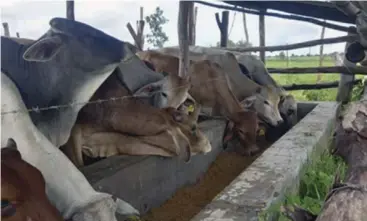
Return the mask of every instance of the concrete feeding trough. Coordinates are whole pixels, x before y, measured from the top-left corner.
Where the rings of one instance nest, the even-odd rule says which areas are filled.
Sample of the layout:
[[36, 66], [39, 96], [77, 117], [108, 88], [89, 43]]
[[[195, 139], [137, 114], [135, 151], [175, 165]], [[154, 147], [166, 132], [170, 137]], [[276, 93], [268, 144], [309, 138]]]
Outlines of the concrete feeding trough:
[[[232, 173], [233, 177], [206, 202], [193, 212], [180, 208], [176, 211], [165, 205], [167, 200], [173, 197], [169, 203], [174, 204], [179, 197], [174, 196], [176, 192], [193, 184], [198, 185], [198, 179], [203, 177], [211, 166], [216, 163], [223, 153], [222, 148], [222, 138], [225, 127], [225, 120], [208, 120], [200, 123], [200, 128], [209, 138], [213, 148], [211, 152], [205, 155], [199, 155], [193, 156], [190, 162], [186, 164], [178, 159], [152, 156], [117, 156], [102, 160], [80, 169], [96, 190], [112, 194], [128, 202], [144, 215], [153, 208], [152, 214], [148, 214], [146, 221], [163, 221], [162, 217], [153, 213], [160, 213], [159, 209], [164, 207], [165, 216], [170, 217], [168, 213], [172, 212], [175, 220], [207, 221], [216, 220], [257, 220], [258, 213], [269, 206], [274, 202], [282, 199], [287, 189], [296, 187], [303, 168], [311, 154], [318, 150], [325, 149], [332, 131], [338, 105], [334, 102], [306, 102], [298, 104], [299, 123], [274, 143], [256, 159], [252, 159], [236, 173]], [[217, 182], [210, 184], [207, 188], [212, 188]]]

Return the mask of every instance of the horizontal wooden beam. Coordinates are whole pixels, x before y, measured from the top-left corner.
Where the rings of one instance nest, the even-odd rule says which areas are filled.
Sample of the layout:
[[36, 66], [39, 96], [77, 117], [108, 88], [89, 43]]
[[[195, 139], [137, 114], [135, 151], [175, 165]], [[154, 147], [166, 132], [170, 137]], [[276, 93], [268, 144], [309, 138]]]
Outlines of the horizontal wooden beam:
[[[286, 85], [280, 86], [286, 90], [306, 90], [319, 89], [323, 89], [334, 88], [338, 87], [339, 83], [339, 81], [335, 81], [331, 82], [322, 83], [312, 84], [296, 84]], [[354, 85], [359, 83], [362, 82], [362, 79], [357, 79], [352, 82], [353, 84]]]
[[[351, 27], [347, 27], [330, 23], [321, 21], [317, 19], [309, 17], [307, 17], [296, 15], [292, 15], [282, 14], [271, 12], [265, 12], [265, 15], [275, 17], [293, 20], [295, 20], [307, 22], [318, 25], [320, 26], [340, 31], [355, 33], [357, 33], [356, 28], [352, 26]], [[200, 1], [196, 0], [194, 2], [213, 7], [221, 9], [228, 10], [236, 11], [244, 13], [260, 15], [261, 14], [259, 11], [246, 9], [237, 7], [223, 5], [219, 5], [203, 1]]]
[[331, 67], [317, 67], [297, 68], [288, 68], [282, 69], [268, 68], [269, 73], [276, 74], [306, 74], [315, 73], [332, 74], [341, 73], [349, 75], [353, 75], [357, 74], [362, 75], [367, 75], [367, 67], [359, 66], [350, 67], [338, 66], [333, 66]]
[[348, 36], [342, 36], [338, 37], [328, 38], [314, 40], [291, 44], [275, 46], [258, 47], [240, 48], [242, 47], [230, 48], [221, 48], [229, 51], [244, 52], [248, 52], [263, 51], [263, 50], [272, 52], [273, 51], [277, 51], [290, 50], [314, 46], [319, 45], [331, 44], [345, 42], [351, 42], [357, 39], [357, 36], [353, 35], [354, 36], [350, 36], [346, 35]]

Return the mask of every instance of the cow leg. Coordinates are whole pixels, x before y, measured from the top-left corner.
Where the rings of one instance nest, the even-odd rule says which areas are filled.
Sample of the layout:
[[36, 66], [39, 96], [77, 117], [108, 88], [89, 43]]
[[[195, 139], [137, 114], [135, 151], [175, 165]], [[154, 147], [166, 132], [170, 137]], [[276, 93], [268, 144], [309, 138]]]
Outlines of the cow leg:
[[72, 129], [70, 137], [67, 143], [62, 147], [59, 149], [62, 149], [64, 153], [76, 167], [80, 168], [80, 167], [84, 166], [84, 162], [82, 154], [82, 130], [77, 123]]

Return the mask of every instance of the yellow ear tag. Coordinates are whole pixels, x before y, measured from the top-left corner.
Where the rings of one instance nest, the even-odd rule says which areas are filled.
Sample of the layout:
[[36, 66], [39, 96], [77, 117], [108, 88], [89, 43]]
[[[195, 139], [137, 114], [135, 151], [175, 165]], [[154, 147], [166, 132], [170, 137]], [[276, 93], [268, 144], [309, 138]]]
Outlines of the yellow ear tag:
[[192, 104], [188, 106], [188, 112], [190, 113], [194, 112], [194, 104], [193, 106]]
[[260, 129], [259, 132], [259, 136], [264, 136], [265, 134], [265, 130], [264, 129]]

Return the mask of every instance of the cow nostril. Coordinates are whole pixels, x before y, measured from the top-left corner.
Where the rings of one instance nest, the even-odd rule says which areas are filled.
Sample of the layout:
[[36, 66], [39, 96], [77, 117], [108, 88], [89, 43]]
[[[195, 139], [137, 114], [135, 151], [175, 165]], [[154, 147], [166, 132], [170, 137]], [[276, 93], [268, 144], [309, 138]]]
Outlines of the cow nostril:
[[280, 120], [277, 122], [279, 126], [281, 124], [283, 123], [283, 120]]

